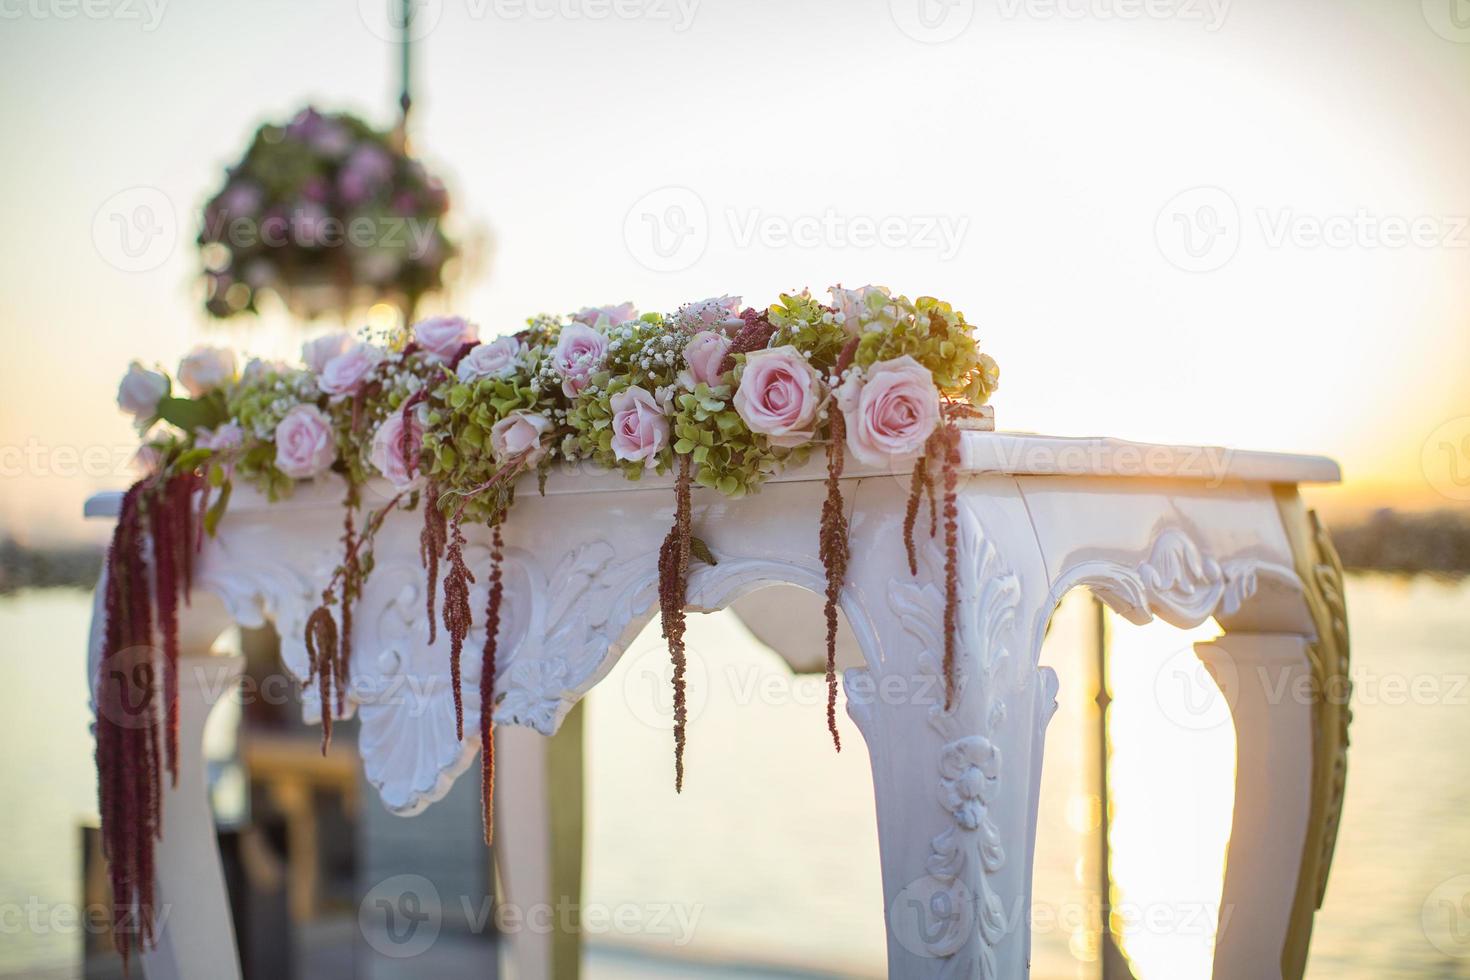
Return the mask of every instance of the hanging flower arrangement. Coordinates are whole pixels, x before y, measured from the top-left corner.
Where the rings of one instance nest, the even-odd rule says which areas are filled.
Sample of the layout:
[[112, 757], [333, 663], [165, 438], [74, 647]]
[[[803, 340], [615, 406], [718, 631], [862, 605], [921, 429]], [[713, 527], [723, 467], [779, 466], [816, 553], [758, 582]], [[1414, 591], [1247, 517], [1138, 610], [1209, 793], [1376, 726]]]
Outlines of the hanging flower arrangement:
[[256, 310], [263, 293], [275, 292], [295, 315], [310, 318], [324, 312], [360, 308], [383, 300], [411, 310], [420, 297], [441, 287], [445, 263], [456, 251], [442, 228], [449, 200], [442, 184], [405, 151], [397, 134], [379, 132], [350, 114], [321, 114], [309, 106], [284, 125], [267, 124], [257, 130], [243, 159], [228, 170], [225, 185], [207, 202], [198, 242], [205, 268], [206, 310], [220, 319]]
[[[826, 576], [827, 726], [837, 748], [835, 659], [838, 604], [850, 555], [841, 480], [848, 457], [873, 466], [913, 462], [911, 490], [903, 527], [911, 572], [918, 574], [913, 540], [927, 498], [929, 536], [943, 535], [947, 558], [944, 666], [948, 698], [953, 696], [958, 591], [956, 494], [960, 419], [976, 414], [996, 388], [999, 371], [960, 312], [930, 296], [913, 300], [872, 285], [853, 290], [834, 287], [825, 305], [803, 290], [758, 311], [727, 295], [684, 305], [671, 314], [638, 314], [631, 304], [586, 308], [568, 317], [537, 316], [515, 334], [481, 342], [476, 326], [456, 316], [427, 319], [399, 337], [331, 335], [304, 345], [302, 366], [252, 361], [238, 374], [233, 353], [200, 347], [183, 360], [176, 375], [188, 395], [175, 395], [169, 376], [134, 363], [120, 386], [118, 404], [137, 419], [151, 471], [128, 492], [108, 559], [106, 662], [162, 634], [164, 680], [156, 725], [141, 733], [98, 724], [98, 754], [103, 834], [114, 862], [118, 902], [150, 911], [151, 828], [156, 827], [160, 765], [175, 765], [176, 599], [187, 596], [191, 551], [219, 524], [235, 482], [244, 480], [274, 500], [290, 495], [296, 481], [334, 476], [343, 480], [342, 559], [305, 628], [311, 677], [321, 697], [325, 749], [334, 713], [341, 715], [350, 669], [353, 608], [372, 566], [373, 538], [391, 511], [420, 509], [430, 642], [446, 631], [458, 737], [465, 737], [459, 668], [471, 626], [470, 586], [478, 577], [464, 556], [466, 526], [486, 524], [491, 541], [481, 670], [482, 787], [486, 838], [490, 837], [494, 763], [492, 722], [502, 582], [503, 534], [523, 474], [545, 475], [558, 463], [591, 463], [637, 480], [646, 472], [674, 473], [675, 519], [657, 555], [660, 613], [674, 669], [676, 787], [682, 788], [686, 739], [685, 594], [692, 566], [716, 560], [695, 534], [694, 489], [740, 498], [786, 468], [825, 452], [827, 493], [814, 530]], [[378, 477], [395, 493], [385, 505], [361, 514], [361, 488]], [[153, 577], [142, 558], [144, 539], [152, 540]]]

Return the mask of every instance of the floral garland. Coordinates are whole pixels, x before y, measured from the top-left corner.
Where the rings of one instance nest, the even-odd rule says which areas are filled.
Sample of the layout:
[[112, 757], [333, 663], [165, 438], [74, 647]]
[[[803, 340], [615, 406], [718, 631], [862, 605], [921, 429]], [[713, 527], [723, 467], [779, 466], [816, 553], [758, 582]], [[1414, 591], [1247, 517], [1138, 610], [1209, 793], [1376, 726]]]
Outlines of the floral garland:
[[[168, 374], [134, 363], [121, 383], [117, 402], [139, 423], [148, 475], [129, 491], [109, 558], [108, 627], [104, 661], [151, 636], [149, 608], [157, 608], [167, 672], [176, 670], [174, 597], [187, 594], [189, 551], [221, 520], [234, 482], [244, 480], [275, 500], [289, 495], [297, 481], [336, 475], [344, 480], [343, 559], [305, 627], [311, 674], [321, 697], [325, 751], [333, 715], [342, 713], [349, 670], [352, 608], [372, 567], [372, 540], [390, 511], [420, 509], [431, 643], [439, 621], [449, 636], [457, 736], [464, 738], [459, 668], [472, 618], [464, 526], [487, 524], [493, 541], [481, 676], [482, 793], [487, 841], [492, 827], [494, 688], [502, 585], [503, 535], [519, 477], [535, 471], [542, 482], [556, 463], [591, 463], [637, 480], [648, 471], [675, 473], [675, 520], [658, 554], [660, 613], [674, 668], [676, 788], [682, 788], [686, 737], [684, 606], [691, 565], [716, 559], [693, 532], [692, 491], [696, 485], [738, 498], [821, 447], [827, 459], [826, 495], [819, 520], [819, 554], [826, 573], [827, 724], [837, 749], [835, 652], [838, 605], [850, 555], [841, 479], [848, 456], [870, 466], [916, 460], [903, 529], [910, 570], [917, 575], [913, 536], [923, 496], [929, 499], [931, 537], [943, 519], [946, 554], [946, 699], [954, 695], [958, 425], [995, 391], [999, 371], [960, 312], [934, 298], [910, 299], [872, 286], [833, 290], [826, 305], [802, 290], [760, 311], [727, 296], [686, 304], [671, 314], [638, 314], [631, 304], [586, 308], [569, 317], [537, 316], [517, 333], [481, 342], [476, 326], [459, 317], [433, 317], [394, 337], [331, 335], [305, 344], [302, 366], [253, 360], [239, 373], [233, 352], [199, 347], [178, 366], [177, 379], [188, 395], [175, 395]], [[104, 835], [112, 853], [143, 853], [119, 872], [119, 901], [150, 904], [151, 837], [138, 829], [156, 827], [158, 740], [99, 725], [98, 750]], [[397, 496], [360, 519], [361, 487], [376, 476], [391, 484]], [[173, 767], [174, 688], [165, 688], [163, 713], [169, 766]], [[150, 588], [139, 549], [151, 526], [156, 583]]]
[[226, 183], [207, 203], [198, 242], [205, 265], [206, 310], [220, 319], [257, 310], [262, 291], [277, 291], [295, 313], [308, 316], [347, 305], [393, 299], [411, 309], [421, 296], [441, 287], [444, 264], [456, 251], [441, 227], [449, 204], [443, 185], [405, 152], [395, 134], [379, 132], [350, 114], [321, 114], [309, 106], [284, 125], [262, 125], [242, 160], [229, 169]]

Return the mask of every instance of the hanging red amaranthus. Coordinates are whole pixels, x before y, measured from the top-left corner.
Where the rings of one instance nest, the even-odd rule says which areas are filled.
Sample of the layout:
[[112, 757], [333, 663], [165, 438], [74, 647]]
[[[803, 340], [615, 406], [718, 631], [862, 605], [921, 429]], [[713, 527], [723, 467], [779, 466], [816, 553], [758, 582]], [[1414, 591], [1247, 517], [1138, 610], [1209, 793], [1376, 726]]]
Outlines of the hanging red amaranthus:
[[491, 522], [492, 541], [490, 582], [486, 613], [486, 633], [482, 656], [480, 691], [481, 706], [480, 719], [482, 784], [482, 814], [484, 838], [487, 845], [493, 842], [495, 754], [493, 718], [499, 630], [503, 597], [503, 540], [501, 527], [506, 512], [500, 511]]
[[[826, 643], [827, 725], [837, 751], [841, 751], [841, 742], [836, 720], [837, 684], [836, 667], [836, 647], [839, 603], [850, 556], [847, 519], [840, 483], [845, 463], [845, 418], [834, 403], [829, 408], [829, 438], [827, 446], [827, 469], [826, 490], [819, 525], [819, 557], [826, 575], [825, 603]], [[844, 344], [833, 371], [838, 379], [851, 366], [858, 344], [858, 338], [852, 337]]]
[[463, 704], [461, 684], [461, 659], [464, 642], [473, 623], [470, 605], [470, 585], [476, 581], [465, 562], [463, 551], [466, 540], [461, 529], [460, 516], [457, 512], [448, 525], [448, 542], [446, 553], [448, 568], [444, 583], [442, 612], [444, 625], [450, 636], [450, 673], [455, 709], [457, 738], [463, 741]]
[[[308, 616], [305, 629], [305, 641], [308, 657], [307, 684], [317, 683], [320, 701], [323, 735], [321, 750], [324, 756], [330, 745], [334, 714], [344, 714], [352, 648], [352, 618], [354, 605], [361, 595], [371, 563], [372, 548], [376, 535], [388, 515], [399, 505], [405, 494], [400, 492], [381, 508], [371, 513], [359, 534], [354, 518], [360, 501], [358, 486], [349, 481], [347, 494], [344, 500], [343, 543], [344, 557], [322, 594], [321, 604]], [[333, 605], [339, 608], [340, 623], [332, 614]]]
[[945, 641], [943, 657], [943, 668], [945, 684], [945, 710], [952, 710], [955, 693], [959, 590], [958, 571], [958, 529], [957, 486], [960, 461], [960, 430], [953, 422], [944, 422], [943, 427], [943, 473], [944, 487], [943, 508], [945, 535], [945, 598], [944, 619]]
[[447, 542], [447, 521], [440, 507], [440, 490], [437, 482], [430, 482], [425, 489], [423, 501], [423, 527], [420, 534], [420, 559], [426, 574], [426, 607], [430, 645], [436, 641], [436, 601], [439, 561]]
[[[162, 833], [162, 769], [165, 765], [175, 786], [178, 769], [178, 603], [181, 597], [187, 602], [193, 570], [192, 550], [197, 546], [195, 496], [203, 483], [195, 473], [161, 479], [154, 476], [138, 482], [125, 494], [106, 561], [105, 624], [96, 688], [96, 747], [102, 842], [114, 896], [113, 938], [126, 963], [131, 949], [154, 944], [154, 842]], [[161, 658], [163, 679], [160, 693], [157, 666]]]
[[682, 792], [687, 714], [686, 694], [685, 603], [692, 545], [691, 494], [691, 456], [679, 455], [675, 488], [676, 504], [673, 524], [660, 548], [658, 564], [659, 578], [659, 595], [662, 633], [667, 642], [673, 666], [675, 760], [676, 791]]

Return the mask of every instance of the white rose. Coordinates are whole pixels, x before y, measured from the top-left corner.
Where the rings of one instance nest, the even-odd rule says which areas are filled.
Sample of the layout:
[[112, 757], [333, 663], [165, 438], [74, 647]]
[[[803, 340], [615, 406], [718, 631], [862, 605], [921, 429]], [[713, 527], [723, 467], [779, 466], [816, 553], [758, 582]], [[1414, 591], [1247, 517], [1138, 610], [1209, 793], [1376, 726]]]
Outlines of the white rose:
[[236, 375], [236, 360], [233, 352], [225, 348], [198, 346], [182, 359], [178, 371], [178, 378], [193, 398], [198, 398], [233, 380]]
[[146, 369], [138, 361], [133, 361], [119, 385], [117, 396], [117, 403], [120, 409], [132, 415], [141, 423], [153, 417], [162, 398], [168, 394], [170, 386], [168, 378], [162, 373]]

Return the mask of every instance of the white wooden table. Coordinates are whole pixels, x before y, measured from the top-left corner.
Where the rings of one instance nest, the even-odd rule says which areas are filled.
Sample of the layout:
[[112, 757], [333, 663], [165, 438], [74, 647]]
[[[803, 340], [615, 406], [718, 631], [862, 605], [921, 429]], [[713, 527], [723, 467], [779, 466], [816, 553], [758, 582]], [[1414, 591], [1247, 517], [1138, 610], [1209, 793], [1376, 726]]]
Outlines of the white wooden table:
[[[1215, 977], [1298, 977], [1330, 860], [1341, 803], [1347, 712], [1340, 700], [1280, 693], [1341, 690], [1348, 653], [1339, 568], [1327, 538], [1299, 501], [1297, 484], [1337, 481], [1338, 467], [1324, 458], [970, 431], [964, 436], [959, 503], [959, 695], [951, 711], [943, 707], [943, 533], [931, 541], [921, 516], [919, 574], [910, 575], [901, 534], [908, 475], [853, 467], [844, 478], [853, 556], [841, 606], [857, 643], [840, 664], [850, 714], [868, 743], [874, 779], [891, 977], [1022, 977], [1028, 973], [1030, 889], [1044, 736], [1058, 679], [1036, 663], [1046, 624], [1064, 593], [1083, 585], [1131, 621], [1194, 626], [1214, 615], [1226, 635], [1197, 649], [1232, 705], [1238, 740], [1235, 814], [1221, 905], [1231, 913], [1217, 943]], [[525, 486], [506, 526], [506, 583], [496, 722], [551, 735], [656, 611], [656, 555], [675, 503], [669, 480], [584, 472], [552, 475], [544, 496]], [[464, 657], [465, 741], [456, 740], [445, 631], [429, 645], [415, 514], [394, 514], [378, 535], [376, 566], [356, 614], [350, 707], [361, 717], [360, 749], [367, 777], [390, 810], [409, 817], [443, 796], [477, 753], [478, 655]], [[274, 505], [239, 491], [217, 537], [206, 542], [184, 628], [185, 652], [201, 656], [228, 625], [276, 622], [286, 669], [305, 677], [304, 623], [338, 560], [341, 484], [328, 479]], [[696, 489], [693, 527], [719, 560], [692, 571], [687, 598], [693, 610], [717, 610], [772, 584], [824, 590], [817, 550], [823, 467], [816, 460], [737, 502]], [[148, 977], [231, 977], [233, 938], [197, 757], [166, 802], [157, 899], [174, 907], [159, 949], [143, 957]], [[547, 817], [557, 803], [538, 758], [545, 739], [506, 737], [497, 842], [514, 902], [551, 894]], [[550, 936], [521, 937], [514, 955], [522, 977], [574, 975]], [[183, 669], [185, 743], [197, 745], [205, 689], [219, 690], [220, 669], [240, 669], [214, 659], [205, 685]], [[471, 569], [488, 568], [488, 531], [469, 528]], [[809, 670], [821, 651], [785, 649], [791, 663]], [[91, 516], [115, 514], [115, 494], [89, 501]], [[488, 575], [481, 575], [470, 605], [480, 615]], [[321, 710], [313, 688], [302, 692], [309, 718]], [[91, 668], [95, 677], [100, 623], [94, 623]], [[388, 496], [376, 489], [364, 495], [369, 508]]]

